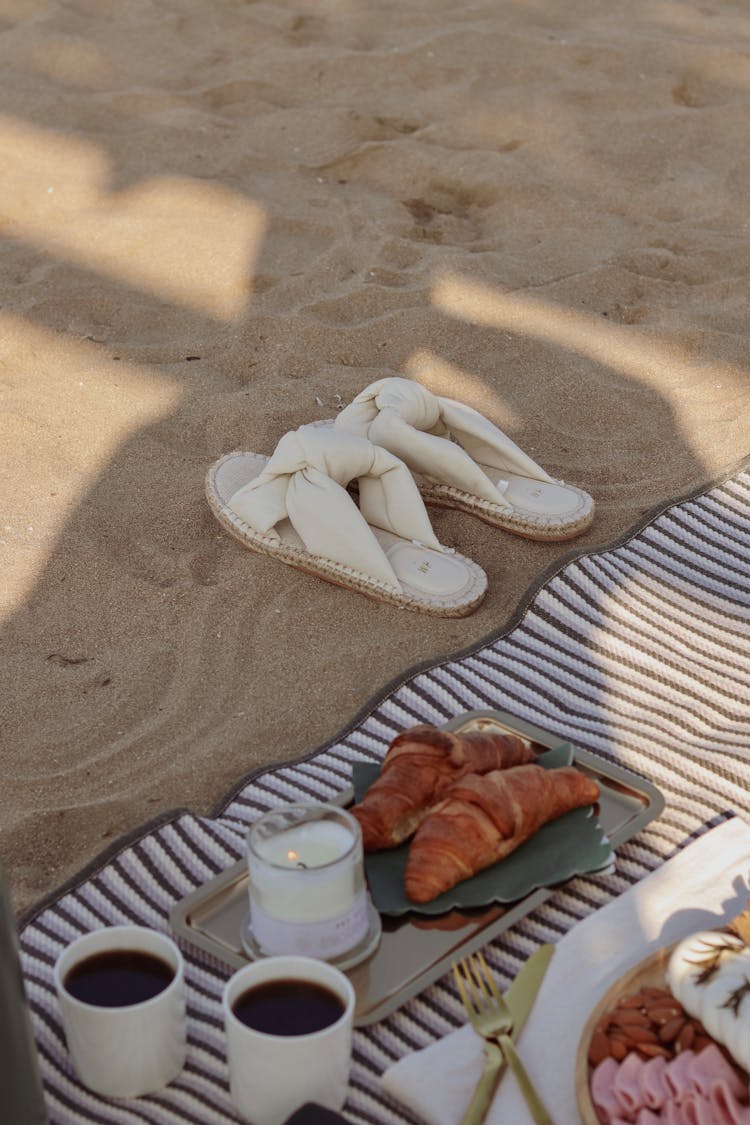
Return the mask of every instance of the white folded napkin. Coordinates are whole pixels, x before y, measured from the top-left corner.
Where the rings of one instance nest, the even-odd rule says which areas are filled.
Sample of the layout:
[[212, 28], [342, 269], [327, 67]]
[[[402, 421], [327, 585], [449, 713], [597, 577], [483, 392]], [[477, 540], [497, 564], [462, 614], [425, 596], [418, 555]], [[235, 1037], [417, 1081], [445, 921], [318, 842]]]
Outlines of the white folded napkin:
[[[556, 1125], [573, 1125], [580, 1120], [576, 1102], [574, 1071], [579, 1038], [590, 1012], [602, 995], [623, 973], [657, 949], [698, 930], [716, 928], [747, 907], [750, 864], [750, 826], [736, 816], [696, 840], [631, 889], [577, 925], [557, 945], [531, 1015], [517, 1042], [521, 1056]], [[458, 1125], [483, 1068], [482, 1041], [468, 1025], [426, 1048], [402, 1058], [383, 1074], [383, 1088], [430, 1125]], [[534, 1125], [513, 1076], [506, 1071], [489, 1112], [486, 1125]]]

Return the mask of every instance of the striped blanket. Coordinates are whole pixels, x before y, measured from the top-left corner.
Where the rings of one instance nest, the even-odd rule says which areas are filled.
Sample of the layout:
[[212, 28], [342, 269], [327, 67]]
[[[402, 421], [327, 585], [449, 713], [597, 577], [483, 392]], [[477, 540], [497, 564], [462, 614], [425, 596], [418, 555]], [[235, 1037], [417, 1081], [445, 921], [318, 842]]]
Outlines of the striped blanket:
[[[245, 780], [211, 819], [180, 812], [151, 825], [110, 851], [21, 923], [22, 961], [53, 1125], [81, 1122], [219, 1125], [237, 1121], [229, 1100], [219, 995], [230, 970], [188, 955], [189, 1061], [180, 1079], [158, 1095], [118, 1104], [88, 1093], [77, 1082], [70, 1067], [53, 990], [52, 971], [57, 954], [74, 936], [100, 925], [133, 922], [167, 931], [169, 911], [176, 901], [242, 857], [245, 829], [263, 811], [287, 801], [330, 798], [349, 784], [352, 761], [379, 761], [396, 732], [417, 722], [443, 723], [462, 711], [486, 708], [502, 709], [652, 780], [666, 796], [665, 813], [617, 852], [617, 868], [611, 875], [575, 879], [494, 942], [487, 952], [498, 975], [507, 985], [529, 953], [541, 943], [554, 940], [702, 833], [736, 812], [750, 819], [750, 473], [747, 466], [724, 481], [653, 516], [629, 539], [613, 548], [568, 559], [535, 590], [509, 629], [472, 651], [401, 678], [334, 741], [299, 762], [269, 769]], [[413, 1120], [380, 1091], [379, 1075], [396, 1058], [428, 1044], [464, 1021], [450, 978], [444, 977], [380, 1023], [355, 1031], [355, 1051], [346, 1116], [351, 1122], [387, 1125]]]

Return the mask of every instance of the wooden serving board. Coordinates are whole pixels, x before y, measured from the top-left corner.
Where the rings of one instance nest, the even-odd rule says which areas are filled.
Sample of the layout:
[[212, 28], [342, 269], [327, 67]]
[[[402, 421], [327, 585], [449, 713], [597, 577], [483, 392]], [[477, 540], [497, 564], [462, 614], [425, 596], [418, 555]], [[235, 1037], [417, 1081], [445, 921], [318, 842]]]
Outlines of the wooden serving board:
[[592, 1035], [597, 1022], [614, 1007], [621, 997], [636, 993], [643, 987], [667, 987], [665, 975], [670, 955], [676, 944], [672, 944], [656, 951], [628, 970], [604, 993], [590, 1014], [580, 1037], [576, 1059], [575, 1082], [577, 1099], [582, 1125], [602, 1125], [590, 1097], [589, 1077], [591, 1069], [588, 1062], [588, 1051]]

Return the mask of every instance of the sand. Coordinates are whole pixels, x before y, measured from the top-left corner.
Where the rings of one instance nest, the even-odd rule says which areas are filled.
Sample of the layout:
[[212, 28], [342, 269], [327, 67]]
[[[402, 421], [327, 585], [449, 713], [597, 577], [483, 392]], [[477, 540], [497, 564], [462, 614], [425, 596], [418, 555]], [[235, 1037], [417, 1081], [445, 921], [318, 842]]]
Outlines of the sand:
[[[750, 148], [750, 15], [742, 2], [477, 0], [469, 4], [380, 0], [130, 0], [5, 0], [0, 6], [0, 387], [2, 391], [2, 637], [0, 847], [20, 912], [48, 894], [122, 834], [177, 806], [208, 813], [229, 787], [260, 765], [301, 757], [351, 723], [365, 703], [413, 665], [457, 652], [504, 628], [533, 582], [566, 553], [613, 543], [652, 509], [725, 473], [747, 453]], [[235, 447], [270, 453], [284, 431], [332, 414], [373, 379], [396, 373], [467, 402], [499, 424], [552, 474], [582, 485], [597, 498], [593, 528], [573, 544], [532, 544], [455, 512], [434, 511], [437, 536], [481, 563], [491, 592], [468, 619], [438, 619], [392, 609], [247, 552], [219, 528], [203, 499], [203, 476], [210, 462]]]

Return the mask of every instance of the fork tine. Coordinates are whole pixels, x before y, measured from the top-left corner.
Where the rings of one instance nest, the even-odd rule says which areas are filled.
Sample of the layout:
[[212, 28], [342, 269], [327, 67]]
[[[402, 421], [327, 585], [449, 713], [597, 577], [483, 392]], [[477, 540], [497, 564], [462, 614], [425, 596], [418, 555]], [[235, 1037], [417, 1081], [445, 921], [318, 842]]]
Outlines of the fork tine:
[[[492, 973], [483, 955], [479, 952], [453, 964], [454, 975], [465, 1007], [474, 1028], [485, 1040], [485, 1052], [488, 1043], [495, 1042], [500, 1048], [501, 1054], [513, 1072], [536, 1125], [554, 1125], [517, 1052], [512, 1040], [514, 1021], [512, 1013], [496, 984]], [[467, 1114], [464, 1118], [464, 1122], [477, 1120], [476, 1116]]]
[[490, 989], [489, 985], [493, 983], [491, 980], [491, 975], [481, 952], [469, 957], [469, 964], [473, 982], [475, 983], [475, 988], [480, 998], [480, 1002], [485, 1009], [493, 1004], [493, 995]]
[[482, 1017], [481, 1008], [477, 1011], [470, 989], [475, 989], [465, 959], [452, 964], [453, 974], [465, 1010], [474, 1029], [484, 1040], [485, 1065], [468, 1107], [461, 1120], [461, 1125], [477, 1125], [484, 1121], [497, 1083], [497, 1077], [504, 1064], [503, 1054], [500, 1045], [484, 1035], [481, 1027]]
[[455, 981], [457, 985], [462, 1002], [470, 1017], [474, 1012], [474, 1007], [466, 985], [465, 978], [466, 969], [464, 961], [460, 961], [453, 964], [453, 972]]
[[487, 1002], [490, 998], [485, 989], [483, 983], [481, 976], [477, 970], [473, 957], [469, 956], [462, 963], [464, 974], [473, 998], [475, 1008], [479, 1014], [487, 1008]]
[[480, 951], [475, 955], [483, 971], [483, 978], [490, 990], [496, 1001], [502, 1002], [502, 995], [495, 980], [494, 975], [487, 963], [482, 952]]
[[488, 1003], [492, 999], [487, 989], [484, 977], [481, 972], [481, 966], [477, 956], [470, 956], [468, 959], [469, 973], [471, 984], [479, 1003], [482, 1008], [486, 1008]]
[[470, 958], [465, 958], [460, 960], [454, 968], [464, 1004], [471, 1015], [480, 1016], [485, 1008], [482, 993], [477, 983]]

